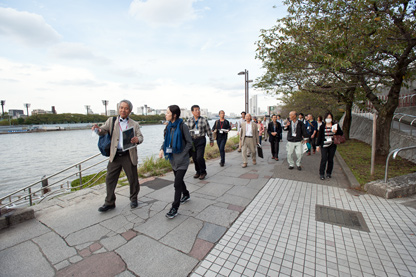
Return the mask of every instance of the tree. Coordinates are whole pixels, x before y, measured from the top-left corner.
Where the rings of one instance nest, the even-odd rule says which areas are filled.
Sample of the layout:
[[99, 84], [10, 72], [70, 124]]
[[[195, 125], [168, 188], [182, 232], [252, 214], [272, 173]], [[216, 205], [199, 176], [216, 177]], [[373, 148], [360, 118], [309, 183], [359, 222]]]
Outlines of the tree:
[[[329, 0], [325, 1], [307, 0], [285, 0], [290, 15], [278, 21], [278, 25], [262, 33], [262, 39], [258, 44], [257, 57], [261, 59], [267, 71], [256, 84], [264, 88], [276, 86], [275, 80], [282, 80], [280, 75], [294, 74], [298, 83], [303, 85], [308, 83], [318, 85], [309, 89], [320, 91], [327, 86], [340, 91], [339, 82], [332, 82], [339, 77], [345, 82], [344, 90], [341, 94], [351, 101], [357, 94], [352, 92], [353, 87], [362, 90], [378, 112], [377, 127], [377, 155], [384, 156], [388, 154], [390, 128], [393, 114], [398, 105], [399, 94], [405, 80], [409, 82], [415, 78], [415, 67], [416, 27], [415, 23], [416, 7], [415, 0]], [[383, 102], [377, 96], [380, 89], [389, 88], [387, 101]], [[326, 76], [331, 76], [328, 80], [322, 79]], [[325, 80], [321, 84], [316, 80]], [[299, 82], [302, 78], [307, 81]]]

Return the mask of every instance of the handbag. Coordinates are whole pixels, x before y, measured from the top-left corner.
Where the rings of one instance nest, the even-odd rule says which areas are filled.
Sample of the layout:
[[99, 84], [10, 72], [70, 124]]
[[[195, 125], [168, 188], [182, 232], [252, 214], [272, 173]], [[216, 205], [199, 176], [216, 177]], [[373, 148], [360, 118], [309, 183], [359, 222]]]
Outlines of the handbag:
[[114, 124], [117, 117], [113, 117], [112, 124], [113, 122], [112, 127], [109, 132], [105, 135], [99, 137], [98, 143], [98, 147], [102, 155], [108, 157], [110, 156], [111, 142], [112, 132], [114, 128]]
[[261, 145], [257, 145], [257, 149], [258, 157], [263, 158], [263, 156], [264, 158], [263, 153]]
[[343, 135], [334, 135], [334, 143], [335, 145], [343, 143], [347, 142], [346, 141], [345, 136]]

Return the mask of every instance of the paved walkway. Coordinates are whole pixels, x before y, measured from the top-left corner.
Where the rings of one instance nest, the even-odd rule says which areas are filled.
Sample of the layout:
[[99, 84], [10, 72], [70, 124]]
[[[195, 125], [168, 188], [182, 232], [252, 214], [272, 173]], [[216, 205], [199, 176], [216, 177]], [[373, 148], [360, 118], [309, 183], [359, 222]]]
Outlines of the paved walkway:
[[[332, 179], [321, 181], [317, 172], [320, 158], [318, 154], [303, 157], [303, 170], [288, 170], [285, 158], [285, 143], [281, 143], [280, 161], [270, 160], [269, 145], [264, 145], [265, 159], [258, 159], [258, 165], [241, 168], [241, 154], [236, 152], [226, 154], [226, 167], [219, 167], [218, 160], [208, 161], [208, 178], [203, 181], [193, 179], [192, 164], [185, 179], [191, 194], [191, 201], [181, 206], [177, 217], [171, 221], [165, 217], [173, 197], [172, 174], [142, 184], [138, 209], [129, 209], [128, 187], [117, 188], [117, 209], [104, 213], [98, 213], [97, 209], [103, 202], [106, 187], [99, 186], [72, 194], [35, 206], [36, 219], [15, 226], [0, 232], [0, 276], [188, 276], [230, 276], [273, 276], [320, 275], [349, 276], [416, 275], [416, 222], [415, 209], [405, 205], [414, 205], [416, 198], [387, 200], [349, 190], [347, 179], [336, 161]], [[316, 221], [318, 215], [324, 221], [336, 221], [341, 210], [327, 211], [328, 206], [362, 213], [362, 220], [351, 216], [354, 229]], [[357, 226], [364, 229], [368, 226], [368, 231], [357, 231]], [[352, 222], [339, 220], [343, 224]]]

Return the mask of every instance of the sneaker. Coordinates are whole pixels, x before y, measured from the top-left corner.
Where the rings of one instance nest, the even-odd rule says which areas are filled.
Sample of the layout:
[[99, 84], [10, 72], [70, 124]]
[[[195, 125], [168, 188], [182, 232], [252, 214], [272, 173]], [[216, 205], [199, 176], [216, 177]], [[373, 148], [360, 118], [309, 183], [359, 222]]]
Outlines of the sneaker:
[[311, 152], [307, 152], [307, 156], [310, 156], [311, 154]]
[[185, 195], [180, 199], [180, 203], [182, 204], [190, 200], [190, 195]]
[[200, 175], [201, 174], [197, 173], [193, 176], [194, 179], [195, 177], [195, 179], [200, 177]]
[[325, 176], [324, 175], [320, 175], [320, 179], [323, 180], [325, 180]]
[[177, 216], [178, 213], [176, 208], [171, 208], [170, 210], [166, 215], [166, 217], [171, 219]]
[[331, 178], [331, 174], [327, 174], [326, 178]]

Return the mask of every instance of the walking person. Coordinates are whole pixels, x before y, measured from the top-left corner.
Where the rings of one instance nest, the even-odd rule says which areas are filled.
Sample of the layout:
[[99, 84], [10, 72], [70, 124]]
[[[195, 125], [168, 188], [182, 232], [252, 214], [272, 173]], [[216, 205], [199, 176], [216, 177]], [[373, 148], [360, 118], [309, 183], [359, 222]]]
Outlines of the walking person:
[[226, 119], [225, 118], [225, 113], [222, 109], [219, 113], [219, 115], [220, 119], [216, 121], [212, 129], [213, 133], [216, 129], [217, 137], [217, 144], [219, 148], [221, 160], [220, 161], [220, 166], [223, 167], [225, 163], [225, 145], [227, 141], [228, 137], [228, 133], [231, 129], [231, 127], [230, 122]]
[[317, 131], [315, 137], [315, 143], [316, 147], [318, 145], [317, 141], [318, 139], [320, 126], [322, 125], [323, 121], [323, 120], [322, 116], [318, 116], [317, 119]]
[[254, 117], [255, 120], [253, 121], [258, 125], [259, 141], [260, 146], [262, 143], [262, 138], [264, 130], [264, 126], [262, 122], [261, 121], [257, 121], [257, 117]]
[[268, 128], [269, 121], [268, 121], [267, 117], [264, 117], [263, 119], [263, 123], [262, 121], [264, 128], [264, 141], [267, 141], [269, 136], [267, 128]]
[[299, 121], [300, 121], [304, 124], [306, 124], [306, 121], [303, 113], [299, 113], [298, 118], [299, 116]]
[[[241, 126], [244, 121], [245, 123], [245, 120], [246, 112], [242, 111], [244, 112], [241, 112], [241, 117], [237, 123], [238, 123], [238, 127], [237, 128], [238, 134], [240, 134]], [[238, 152], [241, 152], [242, 144], [242, 139], [240, 135], [239, 140], [239, 145]]]
[[281, 123], [277, 121], [277, 116], [273, 114], [272, 118], [272, 122], [269, 123], [268, 129], [269, 135], [269, 139], [271, 147], [272, 159], [275, 159], [276, 161], [280, 160], [278, 159], [279, 149], [279, 144], [281, 139], [282, 129]]
[[317, 127], [317, 123], [314, 119], [312, 115], [313, 114], [308, 114], [307, 117], [307, 121], [305, 126], [309, 137], [310, 148], [309, 148], [307, 153], [308, 157], [310, 155], [312, 150], [314, 155], [315, 154], [316, 148], [316, 143], [315, 145], [316, 140], [315, 139], [317, 131], [318, 125]]
[[[137, 197], [140, 189], [137, 168], [138, 158], [137, 151], [137, 145], [143, 143], [143, 136], [140, 130], [139, 124], [128, 117], [134, 107], [131, 102], [127, 100], [122, 100], [119, 104], [119, 115], [114, 122], [112, 117], [108, 118], [104, 125], [100, 127], [95, 124], [92, 128], [92, 130], [98, 130], [98, 135], [103, 136], [112, 130], [111, 143], [109, 162], [107, 166], [106, 185], [106, 196], [104, 205], [99, 208], [98, 211], [105, 212], [116, 207], [115, 203], [116, 199], [115, 190], [120, 174], [122, 168], [128, 179], [130, 187], [130, 204], [131, 208], [136, 208], [138, 205]], [[136, 145], [136, 147], [127, 149], [123, 146], [123, 131], [130, 128], [134, 129], [134, 135], [129, 142]]]
[[210, 140], [210, 146], [212, 147], [214, 144], [212, 132], [207, 119], [200, 116], [200, 108], [198, 105], [194, 105], [190, 108], [193, 115], [187, 122], [188, 127], [192, 137], [193, 143], [195, 148], [195, 152], [193, 152], [192, 158], [194, 163], [196, 172], [193, 177], [202, 180], [206, 177], [207, 174], [205, 161], [204, 156], [206, 144], [206, 136], [208, 136]]
[[171, 208], [165, 216], [169, 218], [173, 218], [178, 214], [178, 210], [181, 203], [184, 203], [190, 200], [190, 194], [185, 185], [184, 178], [189, 165], [189, 152], [192, 147], [192, 139], [188, 128], [180, 117], [181, 111], [177, 105], [172, 105], [168, 107], [166, 114], [166, 121], [169, 122], [164, 131], [164, 140], [159, 153], [159, 158], [163, 158], [168, 159], [172, 167], [175, 176], [174, 183], [175, 192], [174, 195], [174, 200]]
[[326, 122], [322, 124], [319, 130], [319, 136], [317, 142], [317, 151], [319, 152], [321, 148], [321, 159], [319, 172], [321, 181], [325, 179], [325, 168], [326, 170], [326, 178], [331, 178], [333, 167], [333, 160], [337, 147], [334, 143], [334, 135], [343, 135], [343, 132], [338, 124], [335, 123], [333, 117], [332, 113], [329, 112], [324, 115], [325, 121]]
[[298, 120], [296, 111], [292, 111], [288, 114], [290, 119], [285, 126], [285, 131], [288, 131], [287, 138], [288, 142], [287, 143], [287, 160], [289, 165], [289, 169], [292, 170], [294, 167], [295, 163], [292, 156], [295, 153], [297, 157], [296, 164], [298, 171], [302, 170], [301, 161], [303, 153], [303, 149], [302, 144], [306, 143], [308, 139], [308, 135], [306, 131], [305, 125], [299, 120]]
[[240, 136], [242, 141], [242, 153], [243, 163], [242, 167], [244, 168], [247, 167], [247, 151], [248, 149], [252, 152], [252, 157], [253, 165], [256, 165], [256, 147], [259, 142], [258, 128], [256, 124], [251, 120], [251, 116], [250, 114], [246, 114], [246, 121], [242, 123], [242, 124], [240, 132]]

